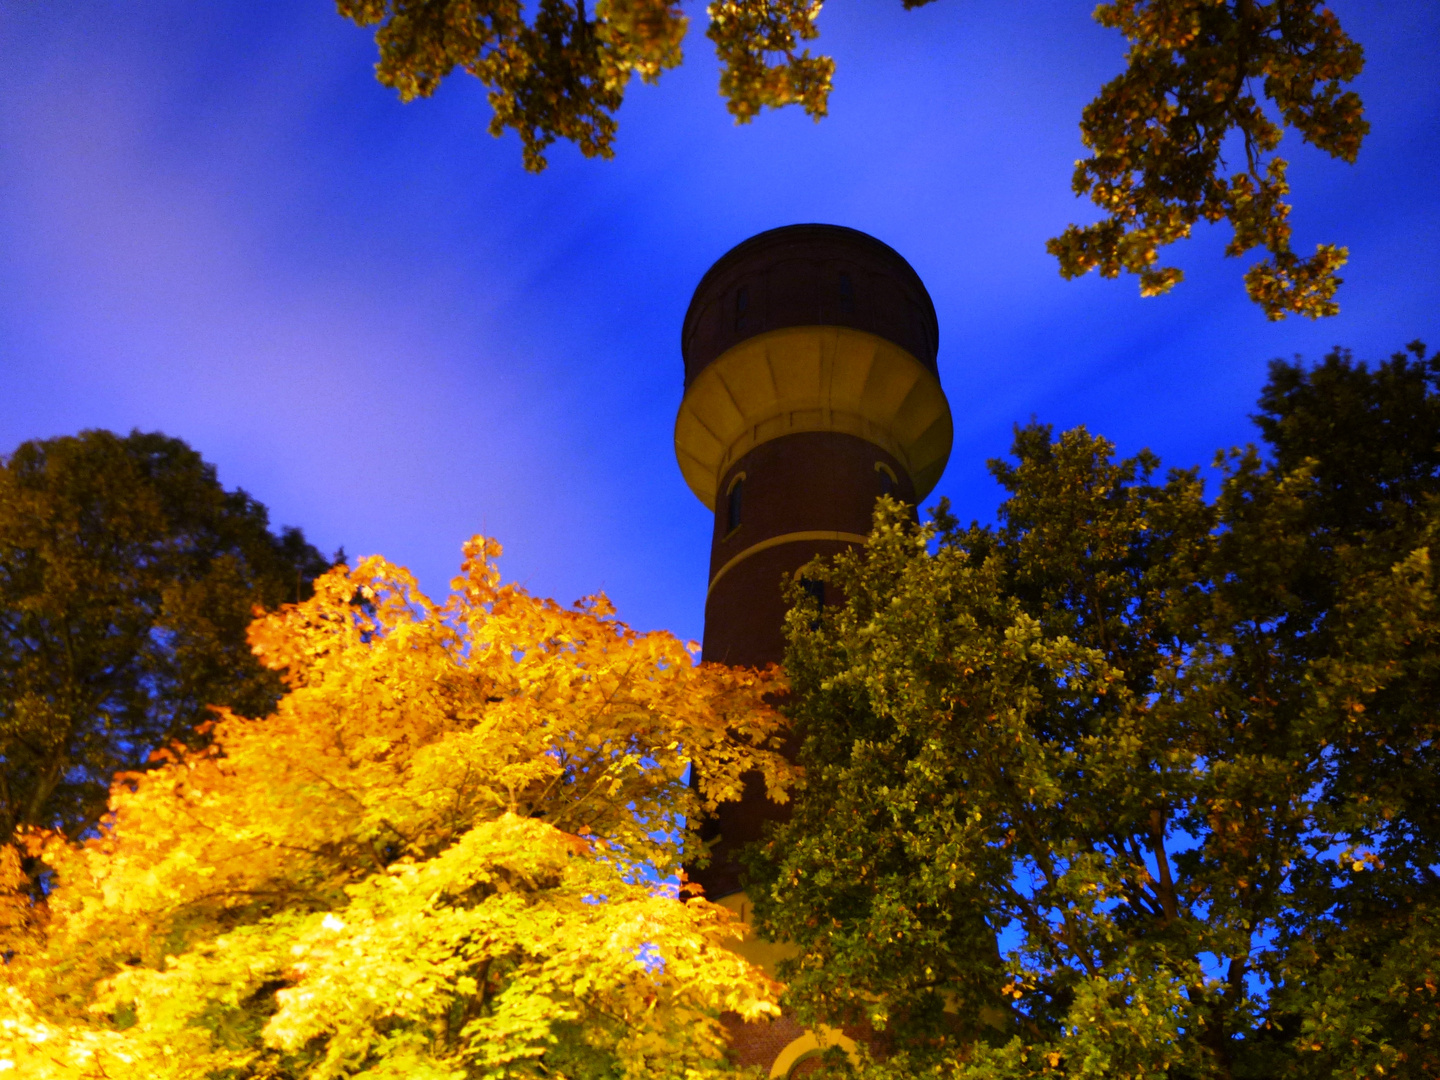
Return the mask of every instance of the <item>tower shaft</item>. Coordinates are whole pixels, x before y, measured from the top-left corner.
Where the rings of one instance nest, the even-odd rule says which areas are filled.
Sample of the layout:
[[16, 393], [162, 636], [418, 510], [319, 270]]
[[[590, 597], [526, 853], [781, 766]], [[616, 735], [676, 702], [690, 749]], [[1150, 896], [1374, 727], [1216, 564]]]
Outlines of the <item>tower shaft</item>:
[[[781, 662], [784, 654], [785, 585], [816, 555], [829, 556], [865, 541], [876, 499], [883, 493], [912, 504], [930, 492], [944, 468], [952, 442], [952, 416], [936, 373], [937, 326], [932, 303], [919, 277], [898, 253], [866, 234], [834, 226], [802, 225], [773, 230], [748, 239], [717, 261], [697, 287], [681, 333], [687, 386], [676, 423], [676, 455], [688, 485], [715, 513], [706, 601], [703, 659], [747, 667]], [[691, 873], [712, 900], [739, 894], [742, 884], [735, 854], [785, 811], [767, 800], [757, 778], [737, 803], [726, 804], [703, 830], [712, 852], [711, 865]], [[819, 581], [802, 583], [825, 602]]]
[[885, 494], [913, 503], [915, 490], [900, 460], [859, 436], [834, 431], [814, 431], [782, 436], [752, 448], [726, 472], [719, 489], [727, 493], [715, 515], [705, 613], [704, 660], [736, 665], [759, 666], [784, 658], [783, 622], [787, 606], [778, 584], [816, 555], [833, 555], [866, 538], [876, 499]]

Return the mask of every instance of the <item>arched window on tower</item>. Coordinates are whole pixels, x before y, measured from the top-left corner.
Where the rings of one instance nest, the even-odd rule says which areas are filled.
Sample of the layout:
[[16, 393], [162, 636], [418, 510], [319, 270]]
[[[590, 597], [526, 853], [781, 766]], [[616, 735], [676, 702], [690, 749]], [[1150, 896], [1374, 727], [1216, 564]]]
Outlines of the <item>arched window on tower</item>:
[[735, 298], [735, 310], [734, 325], [737, 332], [745, 329], [745, 320], [748, 307], [748, 288], [742, 285], [737, 291]]
[[740, 473], [732, 480], [726, 496], [726, 536], [741, 525], [742, 517], [743, 492], [745, 477], [745, 473]]
[[[825, 583], [821, 580], [808, 578], [801, 576], [798, 580], [801, 588], [815, 603], [820, 612], [824, 610], [826, 599]], [[811, 620], [809, 627], [812, 631], [819, 628], [821, 620], [817, 611], [817, 616]]]
[[853, 284], [851, 276], [848, 271], [841, 271], [839, 275], [839, 304], [842, 312], [851, 313], [855, 310], [855, 298]]
[[[813, 1031], [807, 1031], [784, 1047], [771, 1065], [769, 1076], [771, 1080], [790, 1080], [808, 1074], [828, 1048], [838, 1045], [845, 1051], [852, 1063], [859, 1064], [856, 1043], [841, 1032], [824, 1025]], [[803, 1067], [808, 1063], [813, 1063], [809, 1068]]]
[[899, 486], [898, 479], [894, 471], [884, 462], [876, 461], [874, 467], [880, 481], [881, 494], [897, 499], [899, 498]]

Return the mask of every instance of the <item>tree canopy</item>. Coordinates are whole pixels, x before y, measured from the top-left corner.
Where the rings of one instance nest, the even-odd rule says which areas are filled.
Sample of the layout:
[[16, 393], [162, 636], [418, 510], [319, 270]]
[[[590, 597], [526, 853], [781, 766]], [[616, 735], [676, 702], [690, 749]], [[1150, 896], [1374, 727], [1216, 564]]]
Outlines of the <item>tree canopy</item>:
[[[1125, 35], [1126, 67], [1084, 108], [1079, 129], [1089, 156], [1077, 163], [1072, 187], [1102, 210], [1100, 222], [1070, 227], [1046, 245], [1067, 278], [1097, 270], [1105, 277], [1136, 273], [1144, 296], [1162, 295], [1183, 279], [1179, 268], [1159, 265], [1159, 248], [1189, 236], [1196, 223], [1229, 221], [1234, 233], [1226, 254], [1236, 257], [1259, 247], [1266, 255], [1245, 272], [1246, 291], [1272, 320], [1295, 312], [1314, 318], [1337, 313], [1334, 297], [1348, 249], [1322, 242], [1309, 257], [1292, 251], [1287, 162], [1274, 154], [1286, 128], [1333, 157], [1353, 163], [1368, 128], [1358, 94], [1344, 88], [1363, 68], [1363, 53], [1330, 10], [1316, 0], [1116, 0], [1095, 7], [1094, 18]], [[406, 100], [430, 95], [458, 67], [489, 87], [492, 135], [515, 129], [529, 170], [545, 168], [545, 150], [558, 138], [573, 141], [585, 156], [612, 157], [618, 111], [632, 75], [650, 83], [680, 64], [688, 20], [676, 0], [570, 0], [543, 0], [531, 7], [504, 0], [336, 0], [342, 15], [376, 29], [378, 79]], [[798, 105], [817, 120], [826, 115], [835, 66], [830, 56], [812, 55], [808, 44], [818, 37], [821, 0], [710, 0], [708, 33], [721, 64], [720, 91], [737, 123], [749, 122], [764, 109]], [[1225, 153], [1244, 157], [1232, 172]], [[901, 0], [908, 9], [930, 0]]]
[[1250, 448], [1218, 456], [1219, 494], [1208, 500], [1197, 469], [1158, 473], [1153, 454], [1119, 460], [1104, 438], [1032, 424], [1017, 431], [1011, 460], [991, 463], [1007, 494], [996, 527], [962, 527], [944, 511], [923, 527], [893, 504], [882, 509], [868, 547], [805, 571], [836, 585], [845, 602], [825, 610], [797, 591], [787, 660], [804, 772], [793, 815], [753, 856], [751, 898], [762, 927], [799, 948], [787, 971], [789, 1000], [807, 1021], [872, 1025], [880, 1033], [866, 1075], [968, 1077], [1433, 1077], [1440, 1069], [1440, 743], [1440, 612], [1430, 551], [1440, 520], [1440, 359], [1418, 346], [1372, 368], [1339, 351], [1314, 368], [1276, 362], [1257, 415], [1270, 457]]
[[739, 935], [726, 910], [698, 898], [684, 904], [645, 878], [704, 856], [684, 822], [738, 793], [745, 772], [758, 769], [781, 800], [790, 769], [777, 750], [781, 720], [763, 701], [777, 676], [693, 663], [693, 651], [665, 633], [637, 634], [615, 620], [603, 596], [567, 609], [499, 582], [496, 543], [474, 540], [447, 603], [429, 601], [406, 571], [375, 558], [321, 576], [311, 599], [258, 620], [250, 632], [257, 654], [289, 687], [273, 715], [255, 720], [224, 710], [205, 749], [172, 748], [157, 769], [118, 778], [102, 834], [79, 844], [57, 835], [29, 837], [55, 882], [44, 902], [27, 901], [12, 848], [0, 921], [8, 952], [0, 1014], [0, 1063], [36, 1080], [106, 1076], [306, 1078], [639, 1077], [705, 1078], [726, 1069], [721, 1011], [755, 1019], [775, 1012], [775, 985], [726, 947]]
[[309, 595], [311, 580], [329, 565], [296, 528], [271, 533], [266, 508], [242, 491], [225, 491], [212, 467], [182, 441], [157, 434], [86, 431], [77, 436], [26, 442], [0, 463], [0, 844], [20, 826], [42, 826], [78, 836], [103, 814], [113, 773], [142, 767], [151, 752], [206, 721], [210, 704], [226, 705], [247, 716], [270, 711], [283, 689], [277, 674], [262, 667], [251, 654], [244, 638], [256, 605], [268, 608]]

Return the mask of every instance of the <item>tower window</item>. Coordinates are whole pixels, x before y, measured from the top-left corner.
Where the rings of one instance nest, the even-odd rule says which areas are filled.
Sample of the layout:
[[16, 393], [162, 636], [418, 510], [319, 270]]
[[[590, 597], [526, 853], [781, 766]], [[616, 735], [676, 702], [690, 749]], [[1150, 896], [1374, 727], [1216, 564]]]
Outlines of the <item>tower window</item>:
[[[825, 605], [825, 586], [823, 581], [801, 577], [799, 581], [800, 586], [807, 595], [814, 600], [818, 608], [822, 611]], [[817, 616], [810, 621], [809, 630], [814, 631], [820, 627], [821, 622], [818, 611]]]
[[880, 483], [881, 494], [894, 498], [898, 498], [899, 485], [898, 480], [893, 470], [883, 462], [877, 461], [874, 467]]
[[748, 305], [748, 290], [747, 286], [741, 286], [737, 291], [735, 301], [735, 327], [736, 331], [743, 329]]
[[726, 534], [730, 533], [741, 525], [742, 515], [742, 503], [744, 483], [744, 478], [743, 474], [733, 481], [727, 494], [726, 505]]
[[839, 275], [839, 301], [841, 310], [848, 313], [854, 311], [855, 307], [854, 291], [851, 276], [848, 272], [842, 271]]
[[825, 589], [823, 581], [809, 578], [801, 578], [800, 583], [801, 587], [822, 609], [825, 602]]

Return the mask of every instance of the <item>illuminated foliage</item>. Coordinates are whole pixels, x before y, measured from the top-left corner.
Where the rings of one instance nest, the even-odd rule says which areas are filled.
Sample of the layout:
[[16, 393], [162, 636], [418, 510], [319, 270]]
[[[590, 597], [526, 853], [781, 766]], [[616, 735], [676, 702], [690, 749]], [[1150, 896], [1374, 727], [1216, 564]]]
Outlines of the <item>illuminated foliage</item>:
[[[1274, 320], [1296, 312], [1313, 318], [1337, 313], [1334, 297], [1348, 250], [1326, 243], [1305, 259], [1291, 251], [1286, 161], [1273, 155], [1287, 126], [1330, 155], [1353, 163], [1368, 127], [1358, 95], [1343, 89], [1363, 68], [1363, 53], [1329, 10], [1314, 0], [1121, 0], [1096, 7], [1095, 19], [1122, 33], [1130, 44], [1125, 73], [1105, 85], [1083, 113], [1080, 133], [1092, 156], [1077, 163], [1073, 188], [1105, 211], [1102, 222], [1070, 228], [1047, 244], [1064, 275], [1136, 273], [1144, 296], [1166, 293], [1183, 277], [1178, 268], [1157, 266], [1159, 248], [1189, 236], [1195, 223], [1228, 221], [1235, 232], [1226, 253], [1237, 257], [1259, 246], [1269, 254], [1244, 275], [1249, 296]], [[583, 0], [540, 0], [530, 21], [517, 0], [337, 0], [340, 12], [360, 25], [377, 26], [378, 78], [406, 100], [430, 95], [457, 66], [489, 86], [493, 135], [512, 127], [520, 136], [527, 169], [545, 168], [544, 150], [559, 137], [573, 141], [586, 156], [612, 157], [617, 112], [632, 73], [649, 83], [680, 63], [687, 18], [673, 0], [597, 0], [588, 13]], [[816, 121], [826, 115], [835, 62], [803, 46], [817, 37], [821, 0], [710, 0], [708, 33], [721, 64], [720, 92], [738, 123], [749, 122], [764, 109], [798, 104]], [[1226, 151], [1244, 158], [1244, 168], [1227, 174]], [[902, 0], [908, 9], [930, 1]]]
[[[1273, 154], [1287, 125], [1324, 152], [1353, 164], [1368, 127], [1358, 95], [1341, 89], [1363, 69], [1363, 50], [1344, 33], [1333, 13], [1310, 0], [1148, 0], [1122, 0], [1098, 7], [1096, 20], [1121, 31], [1131, 43], [1125, 73], [1105, 85], [1083, 114], [1080, 133], [1092, 156], [1077, 163], [1073, 187], [1106, 212], [1101, 223], [1070, 228], [1047, 245], [1068, 278], [1096, 269], [1109, 278], [1125, 271], [1139, 275], [1142, 295], [1161, 295], [1184, 276], [1178, 268], [1157, 266], [1159, 248], [1188, 236], [1197, 221], [1230, 221], [1234, 234], [1226, 254], [1236, 257], [1259, 246], [1269, 254], [1245, 273], [1247, 291], [1272, 320], [1294, 312], [1314, 318], [1339, 312], [1333, 298], [1348, 251], [1322, 243], [1311, 258], [1302, 258], [1291, 252], [1286, 162]], [[1226, 176], [1226, 150], [1243, 159], [1243, 167]]]
[[[597, 0], [588, 12], [584, 0], [540, 0], [528, 22], [524, 6], [515, 0], [336, 0], [341, 14], [363, 26], [375, 26], [380, 55], [376, 76], [407, 100], [432, 94], [446, 75], [459, 66], [490, 88], [491, 134], [514, 128], [522, 140], [525, 167], [538, 172], [546, 166], [544, 150], [559, 137], [574, 142], [586, 156], [611, 157], [617, 125], [614, 117], [633, 74], [653, 84], [663, 71], [678, 66], [688, 20], [675, 0]], [[798, 103], [817, 119], [825, 114], [833, 63], [828, 57], [812, 57], [799, 43], [816, 38], [820, 0], [717, 0], [710, 6], [710, 36], [722, 61], [721, 89], [739, 123], [752, 119], [762, 108]]]
[[[788, 767], [775, 751], [779, 718], [761, 702], [774, 676], [694, 664], [688, 648], [666, 634], [637, 634], [615, 621], [603, 596], [568, 610], [498, 581], [495, 543], [475, 540], [448, 603], [432, 604], [405, 571], [374, 558], [319, 578], [313, 599], [258, 620], [250, 633], [258, 656], [285, 675], [290, 689], [272, 716], [254, 720], [223, 712], [206, 751], [173, 750], [156, 769], [118, 778], [104, 835], [80, 845], [35, 837], [54, 884], [43, 906], [22, 902], [14, 853], [0, 867], [11, 890], [0, 920], [11, 953], [0, 1016], [0, 1056], [27, 1077], [672, 1077], [698, 1080], [725, 1068], [721, 1010], [752, 1018], [774, 1012], [772, 984], [725, 947], [737, 933], [724, 910], [699, 899], [683, 904], [645, 879], [700, 854], [682, 821], [738, 792], [742, 773], [757, 768], [782, 800]], [[690, 761], [701, 767], [698, 789], [686, 783]]]
[[1432, 1078], [1440, 1068], [1440, 744], [1440, 613], [1430, 552], [1440, 520], [1440, 360], [1417, 347], [1372, 369], [1338, 352], [1313, 370], [1277, 362], [1260, 407], [1273, 464], [1249, 450], [1221, 457], [1219, 497], [1207, 502], [1195, 469], [1156, 479], [1152, 454], [1116, 461], [1110, 444], [1079, 429], [1057, 437], [1040, 425], [1017, 431], [1013, 461], [992, 465], [1008, 493], [997, 528], [963, 528], [946, 515], [923, 528], [893, 505], [880, 514], [868, 547], [805, 573], [827, 574], [846, 602], [823, 611], [797, 592], [787, 659], [805, 774], [792, 817], [756, 855], [751, 897], [763, 927], [799, 946], [786, 993], [806, 1020], [869, 1021], [882, 1032], [867, 1076], [1010, 1080], [1032, 1077]]

